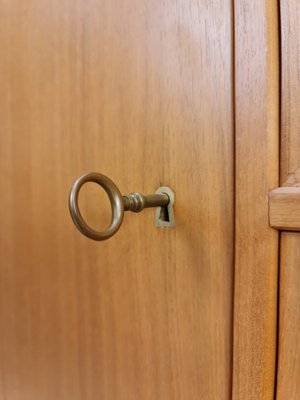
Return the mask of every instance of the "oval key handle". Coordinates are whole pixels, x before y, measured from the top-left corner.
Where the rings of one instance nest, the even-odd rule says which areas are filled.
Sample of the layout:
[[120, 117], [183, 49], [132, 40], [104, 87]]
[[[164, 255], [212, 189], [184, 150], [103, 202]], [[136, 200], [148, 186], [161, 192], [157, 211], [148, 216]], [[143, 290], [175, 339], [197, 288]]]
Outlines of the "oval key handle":
[[[124, 211], [141, 212], [144, 208], [168, 206], [170, 202], [170, 198], [167, 193], [153, 194], [145, 196], [137, 192], [132, 193], [123, 197], [118, 188], [112, 180], [102, 174], [93, 172], [82, 175], [76, 180], [72, 186], [69, 197], [69, 207], [72, 219], [75, 225], [79, 230], [83, 234], [91, 239], [98, 241], [106, 240], [115, 234], [119, 229], [122, 223], [124, 215]], [[84, 220], [80, 212], [78, 204], [78, 198], [81, 187], [87, 182], [93, 182], [99, 184], [106, 192], [109, 198], [111, 204], [112, 214], [111, 223], [105, 231], [97, 231], [91, 228]]]

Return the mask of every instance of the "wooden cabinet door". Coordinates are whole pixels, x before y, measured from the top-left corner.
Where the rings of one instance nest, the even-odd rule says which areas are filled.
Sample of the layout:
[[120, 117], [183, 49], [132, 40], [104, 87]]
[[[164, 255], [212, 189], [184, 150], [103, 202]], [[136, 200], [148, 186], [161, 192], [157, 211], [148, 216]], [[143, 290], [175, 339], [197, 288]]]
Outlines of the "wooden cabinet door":
[[[233, 120], [232, 5], [230, 0], [195, 1], [191, 0], [165, 1], [105, 0], [2, 0], [0, 6], [0, 190], [0, 400], [93, 400], [97, 399], [110, 400], [225, 400], [231, 398], [233, 264], [234, 144]], [[68, 212], [68, 193], [73, 180], [89, 170], [104, 173], [116, 182], [123, 193], [135, 190], [151, 194], [159, 185], [167, 185], [175, 191], [175, 229], [154, 228], [154, 210], [147, 210], [138, 215], [127, 215], [120, 231], [107, 242], [95, 242], [86, 238], [75, 229]], [[106, 197], [99, 189], [90, 184], [83, 192], [81, 204], [85, 218], [96, 228], [105, 226], [109, 213]]]

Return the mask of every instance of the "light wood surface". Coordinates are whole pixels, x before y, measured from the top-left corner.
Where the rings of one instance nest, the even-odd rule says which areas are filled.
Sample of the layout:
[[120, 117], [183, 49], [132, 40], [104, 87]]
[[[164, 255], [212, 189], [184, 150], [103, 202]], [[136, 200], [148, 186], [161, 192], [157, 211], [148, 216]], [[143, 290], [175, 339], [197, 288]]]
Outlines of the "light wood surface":
[[277, 229], [285, 230], [300, 231], [300, 187], [281, 187], [270, 191], [269, 196], [269, 220], [271, 226]]
[[[281, 66], [281, 123], [281, 185], [286, 186], [299, 186], [300, 180], [300, 140], [299, 136], [300, 126], [299, 114], [300, 100], [299, 75], [300, 59], [300, 30], [299, 26], [300, 12], [300, 3], [296, 0], [280, 0], [281, 28]], [[282, 232], [281, 237], [280, 256], [280, 287], [279, 320], [278, 361], [277, 392], [277, 400], [298, 400], [300, 396], [300, 314], [300, 298], [299, 293], [300, 271], [299, 259], [300, 249], [300, 237], [298, 233], [290, 233]], [[298, 217], [293, 215], [290, 219], [294, 224]]]
[[299, 399], [300, 393], [300, 338], [299, 332], [300, 322], [300, 298], [299, 294], [300, 280], [300, 235], [292, 233], [282, 232], [281, 236], [280, 275], [280, 312], [279, 335], [279, 354], [278, 365], [277, 394], [276, 399], [283, 400], [295, 400]]
[[[282, 181], [281, 186], [295, 187], [299, 187], [300, 185], [300, 167], [298, 168], [287, 176], [285, 181]], [[283, 125], [283, 133], [286, 129]], [[284, 145], [283, 147], [285, 147]]]
[[280, 162], [281, 168], [281, 182], [286, 181], [288, 176], [300, 168], [300, 155], [299, 114], [300, 94], [299, 75], [300, 53], [299, 39], [300, 33], [299, 27], [300, 13], [300, 6], [298, 0], [280, 0], [281, 54], [281, 148], [281, 158]]
[[278, 130], [279, 96], [279, 78], [278, 69], [279, 65], [278, 42], [278, 13], [276, 0], [235, 0], [235, 88], [236, 140], [236, 233], [234, 316], [233, 400], [274, 400], [276, 354], [277, 277], [278, 241], [278, 233], [269, 227], [268, 218], [268, 189], [278, 186], [278, 162], [279, 134]]
[[[0, 3], [0, 121], [0, 255], [0, 400], [180, 400], [225, 400], [231, 397], [233, 239], [233, 156], [232, 21], [231, 0], [196, 1], [191, 0], [163, 1], [30, 0], [26, 1], [8, 0]], [[176, 194], [175, 216], [176, 229], [161, 230], [154, 228], [154, 210], [146, 210], [138, 215], [126, 215], [120, 231], [107, 242], [99, 243], [87, 239], [76, 230], [69, 215], [67, 202], [70, 186], [77, 176], [90, 170], [104, 173], [116, 182], [123, 193], [137, 190], [149, 194], [162, 184], [170, 186]], [[99, 210], [103, 196], [92, 185], [82, 196], [82, 208], [89, 222], [99, 229], [107, 217]]]

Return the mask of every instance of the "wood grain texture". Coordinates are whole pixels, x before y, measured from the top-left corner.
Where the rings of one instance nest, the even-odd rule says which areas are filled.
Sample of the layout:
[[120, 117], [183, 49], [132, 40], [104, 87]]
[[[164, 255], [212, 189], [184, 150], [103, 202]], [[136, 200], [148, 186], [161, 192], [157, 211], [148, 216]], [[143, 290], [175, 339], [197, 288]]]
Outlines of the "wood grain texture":
[[[167, 400], [227, 400], [231, 395], [233, 240], [233, 161], [232, 19], [231, 0], [200, 1], [78, 0], [3, 0], [0, 5], [0, 142], [0, 203], [0, 400]], [[75, 229], [68, 212], [68, 193], [73, 180], [89, 170], [104, 173], [117, 183], [123, 194], [135, 190], [150, 193], [162, 184], [170, 186], [176, 193], [176, 229], [161, 230], [154, 228], [154, 210], [146, 210], [138, 215], [127, 215], [119, 233], [106, 242], [98, 243], [87, 239]], [[82, 198], [82, 207], [90, 223], [97, 227], [104, 223], [105, 215], [98, 210], [98, 191], [91, 187]]]
[[277, 229], [285, 230], [300, 231], [300, 187], [281, 187], [270, 191], [269, 196], [269, 216], [270, 226]]
[[299, 333], [300, 321], [300, 298], [299, 294], [300, 280], [300, 235], [295, 233], [282, 232], [281, 236], [280, 277], [280, 312], [279, 335], [279, 346], [277, 392], [276, 399], [283, 400], [295, 400], [299, 399], [300, 391], [300, 337]]
[[299, 34], [300, 6], [298, 0], [280, 0], [281, 38], [281, 159], [280, 163], [281, 167], [281, 182], [285, 182], [290, 174], [298, 177], [297, 182], [300, 182], [298, 175], [294, 174], [296, 170], [300, 168], [300, 142], [299, 127], [300, 123], [299, 118], [300, 90], [300, 80], [299, 71], [300, 57]]
[[[281, 181], [283, 186], [299, 186], [300, 180], [299, 172], [300, 166], [300, 141], [299, 137], [300, 123], [299, 116], [300, 98], [299, 79], [300, 57], [299, 37], [300, 31], [299, 25], [300, 11], [300, 3], [295, 0], [280, 0], [281, 22], [281, 63], [282, 67], [281, 75]], [[299, 255], [300, 251], [300, 236], [296, 233], [282, 232], [280, 250], [280, 287], [279, 320], [278, 359], [277, 400], [295, 400], [300, 398], [300, 350], [299, 346], [300, 338], [299, 284], [300, 280]]]
[[233, 376], [233, 400], [243, 399], [264, 400], [274, 399], [274, 387], [276, 351], [277, 278], [278, 238], [277, 232], [269, 227], [268, 218], [268, 189], [278, 186], [279, 102], [279, 90], [278, 19], [277, 1], [245, 0], [235, 0], [235, 94], [236, 116], [236, 237], [234, 315], [234, 353]]
[[[295, 187], [299, 187], [300, 185], [300, 168], [297, 168], [295, 171], [289, 174], [288, 175], [285, 181], [281, 183], [281, 186]], [[284, 127], [283, 130], [284, 132]]]

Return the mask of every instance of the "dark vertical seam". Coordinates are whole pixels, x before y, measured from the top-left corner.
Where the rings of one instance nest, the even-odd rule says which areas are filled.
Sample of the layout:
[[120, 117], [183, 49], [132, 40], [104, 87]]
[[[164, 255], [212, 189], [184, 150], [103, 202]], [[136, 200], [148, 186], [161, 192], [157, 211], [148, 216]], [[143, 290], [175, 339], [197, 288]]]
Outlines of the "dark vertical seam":
[[[281, 142], [281, 124], [282, 120], [281, 116], [282, 104], [281, 100], [282, 86], [282, 36], [281, 15], [280, 0], [278, 0], [277, 7], [278, 5], [278, 44], [279, 70], [279, 74], [278, 78], [279, 80], [278, 85], [279, 89], [278, 98], [279, 96], [278, 105], [278, 113], [279, 111], [278, 120], [279, 138], [278, 149], [279, 153], [278, 174], [279, 178], [281, 178]], [[276, 345], [275, 368], [274, 391], [274, 399], [276, 400], [277, 396], [278, 373], [279, 355], [279, 342], [280, 320], [280, 269], [281, 247], [281, 233], [279, 230], [278, 239], [278, 256], [277, 289], [277, 308], [276, 331]]]
[[231, 0], [231, 4], [232, 46], [232, 52], [231, 56], [232, 64], [232, 119], [233, 151], [232, 153], [233, 157], [233, 205], [233, 258], [232, 281], [232, 291], [231, 332], [231, 373], [229, 391], [229, 398], [233, 399], [233, 382], [234, 372], [233, 374], [234, 366], [234, 321], [235, 287], [235, 271], [236, 249], [236, 69], [235, 64], [236, 60], [235, 47], [236, 42], [235, 37], [235, 0]]

